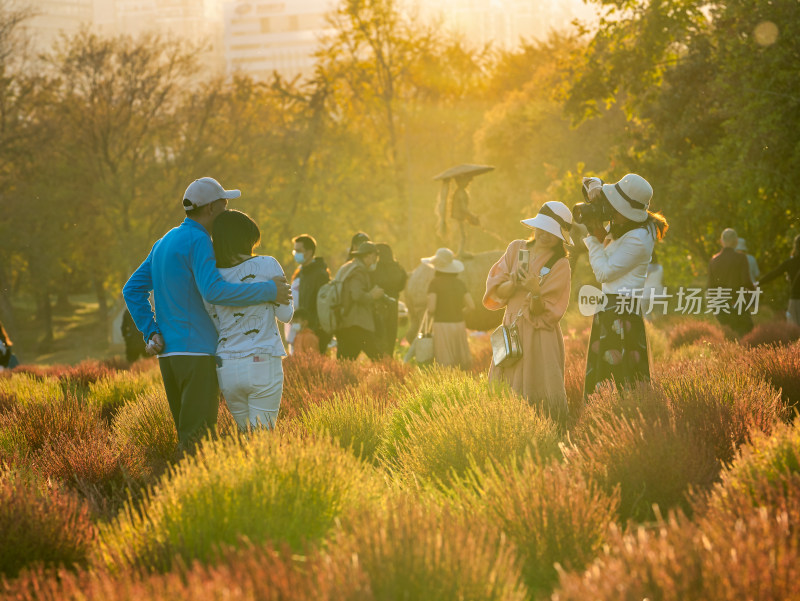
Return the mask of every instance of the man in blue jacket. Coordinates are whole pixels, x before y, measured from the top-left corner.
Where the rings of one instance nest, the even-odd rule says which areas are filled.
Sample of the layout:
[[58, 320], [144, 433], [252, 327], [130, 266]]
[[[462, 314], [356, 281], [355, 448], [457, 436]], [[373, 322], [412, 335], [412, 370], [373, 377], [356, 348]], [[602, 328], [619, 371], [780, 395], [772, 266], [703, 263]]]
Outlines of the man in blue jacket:
[[[204, 177], [191, 183], [184, 194], [183, 203], [186, 214], [184, 221], [156, 242], [145, 260], [131, 276], [123, 288], [123, 296], [138, 330], [143, 332], [149, 354], [158, 354], [166, 394], [177, 431], [180, 448], [186, 449], [216, 423], [219, 396], [216, 368], [217, 331], [205, 309], [203, 299], [212, 304], [231, 306], [245, 306], [267, 302], [286, 304], [291, 302], [290, 288], [283, 277], [268, 282], [239, 284], [227, 283], [218, 271], [209, 232], [216, 217], [226, 210], [228, 200], [240, 197], [240, 190], [225, 190], [214, 178]], [[148, 299], [151, 290], [154, 296], [155, 316]]]

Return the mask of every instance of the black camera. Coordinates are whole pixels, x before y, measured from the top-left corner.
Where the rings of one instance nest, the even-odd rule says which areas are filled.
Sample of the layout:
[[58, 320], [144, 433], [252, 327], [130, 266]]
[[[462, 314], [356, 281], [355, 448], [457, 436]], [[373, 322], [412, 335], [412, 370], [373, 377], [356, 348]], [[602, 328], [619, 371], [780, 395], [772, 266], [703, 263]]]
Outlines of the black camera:
[[[611, 220], [614, 214], [613, 209], [601, 188], [590, 196], [587, 178], [585, 178], [582, 188], [583, 195], [586, 202], [576, 204], [572, 210], [573, 221], [580, 224], [593, 223], [600, 223]], [[595, 181], [594, 187], [596, 187], [598, 182], [601, 187], [603, 181], [592, 177]]]

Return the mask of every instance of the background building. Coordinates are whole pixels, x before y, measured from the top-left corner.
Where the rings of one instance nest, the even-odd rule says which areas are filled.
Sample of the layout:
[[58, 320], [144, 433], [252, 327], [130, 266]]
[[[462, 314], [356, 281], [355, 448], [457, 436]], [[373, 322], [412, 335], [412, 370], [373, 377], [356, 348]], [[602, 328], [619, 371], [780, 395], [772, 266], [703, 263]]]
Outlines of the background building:
[[289, 79], [298, 75], [305, 76], [312, 74], [314, 66], [313, 55], [317, 48], [320, 35], [326, 31], [327, 25], [325, 15], [334, 4], [331, 0], [241, 0], [226, 3], [224, 7], [224, 42], [226, 69], [227, 75], [246, 74], [258, 79], [269, 79], [274, 71]]

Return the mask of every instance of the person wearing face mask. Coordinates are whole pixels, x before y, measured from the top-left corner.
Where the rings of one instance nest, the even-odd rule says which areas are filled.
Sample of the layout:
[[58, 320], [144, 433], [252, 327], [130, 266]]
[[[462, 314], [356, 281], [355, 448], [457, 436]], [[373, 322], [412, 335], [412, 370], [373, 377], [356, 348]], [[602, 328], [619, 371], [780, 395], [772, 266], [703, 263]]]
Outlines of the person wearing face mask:
[[355, 360], [362, 351], [372, 360], [381, 355], [377, 345], [374, 313], [374, 303], [384, 297], [384, 289], [371, 284], [370, 273], [375, 270], [378, 256], [376, 244], [370, 242], [362, 242], [353, 254], [353, 258], [342, 266], [335, 277], [342, 282], [342, 300], [341, 319], [336, 333], [337, 345], [337, 358]]
[[[307, 315], [308, 327], [319, 339], [319, 353], [325, 353], [332, 337], [320, 327], [317, 311], [317, 295], [320, 288], [330, 280], [330, 272], [324, 258], [316, 256], [317, 241], [309, 234], [302, 234], [292, 239], [294, 245], [293, 252], [294, 259], [298, 266], [292, 276], [292, 290], [295, 308], [303, 310]], [[292, 324], [287, 337], [287, 342], [293, 344], [295, 335], [297, 331], [297, 324]]]

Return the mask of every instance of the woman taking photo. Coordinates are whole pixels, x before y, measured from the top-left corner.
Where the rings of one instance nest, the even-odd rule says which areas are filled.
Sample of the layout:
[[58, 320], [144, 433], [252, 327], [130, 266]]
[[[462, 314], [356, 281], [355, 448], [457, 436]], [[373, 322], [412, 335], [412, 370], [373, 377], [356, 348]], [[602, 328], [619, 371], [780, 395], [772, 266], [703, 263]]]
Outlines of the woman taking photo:
[[453, 251], [447, 248], [440, 248], [433, 257], [425, 258], [421, 260], [435, 269], [435, 275], [428, 288], [427, 305], [427, 315], [433, 320], [433, 336], [434, 360], [437, 364], [445, 366], [456, 366], [467, 370], [471, 364], [471, 354], [468, 343], [464, 314], [464, 309], [470, 310], [474, 309], [474, 302], [463, 281], [457, 276], [464, 271], [463, 263], [455, 259]]
[[656, 240], [661, 240], [669, 227], [663, 216], [649, 211], [653, 190], [649, 183], [639, 175], [628, 174], [615, 184], [604, 184], [598, 178], [585, 178], [584, 183], [589, 201], [603, 203], [607, 210], [602, 213], [612, 216], [607, 230], [599, 219], [587, 222], [589, 236], [584, 239], [589, 255], [589, 261], [595, 276], [608, 300], [604, 309], [594, 315], [589, 345], [584, 390], [584, 397], [590, 395], [601, 381], [612, 380], [619, 386], [650, 378], [647, 340], [641, 306], [631, 294], [644, 288], [647, 271]]
[[488, 310], [505, 309], [503, 325], [517, 327], [522, 350], [521, 358], [510, 365], [491, 365], [488, 379], [505, 381], [519, 394], [532, 403], [541, 403], [544, 410], [557, 420], [563, 420], [568, 412], [565, 385], [565, 352], [562, 334], [559, 323], [565, 312], [569, 302], [571, 271], [564, 243], [571, 244], [569, 233], [572, 223], [571, 211], [561, 202], [551, 201], [544, 204], [536, 216], [520, 222], [533, 230], [530, 239], [512, 241], [504, 255], [490, 270], [483, 303]]
[[[276, 319], [288, 324], [292, 317], [294, 306], [266, 303], [244, 307], [229, 307], [214, 305], [205, 305], [219, 332], [217, 351], [217, 374], [220, 388], [239, 429], [243, 431], [260, 426], [274, 428], [279, 410], [283, 387], [282, 359], [286, 354], [278, 329]], [[225, 281], [240, 283], [268, 281], [284, 274], [279, 262], [271, 256], [256, 256], [253, 251], [260, 242], [260, 231], [256, 223], [246, 214], [235, 210], [228, 210], [218, 216], [213, 225], [213, 245], [218, 268]]]

